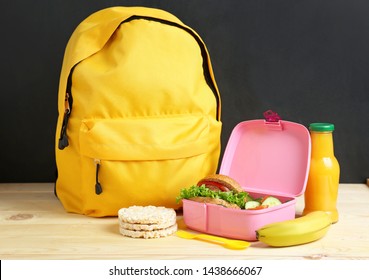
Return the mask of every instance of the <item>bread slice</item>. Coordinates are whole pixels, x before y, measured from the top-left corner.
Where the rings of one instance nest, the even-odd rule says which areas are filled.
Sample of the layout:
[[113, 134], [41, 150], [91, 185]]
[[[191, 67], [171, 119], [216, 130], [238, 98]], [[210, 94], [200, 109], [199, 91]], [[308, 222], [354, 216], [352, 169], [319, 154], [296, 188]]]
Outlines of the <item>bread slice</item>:
[[193, 197], [188, 199], [190, 200], [202, 203], [209, 203], [219, 205], [227, 208], [240, 209], [241, 209], [237, 204], [233, 204], [226, 201], [222, 199], [217, 198], [205, 197]]
[[214, 174], [207, 176], [200, 180], [197, 184], [199, 186], [201, 186], [203, 184], [207, 185], [207, 184], [211, 185], [212, 182], [223, 185], [231, 191], [236, 192], [234, 193], [244, 192], [244, 190], [237, 181], [236, 181], [232, 178], [228, 176], [220, 174]]

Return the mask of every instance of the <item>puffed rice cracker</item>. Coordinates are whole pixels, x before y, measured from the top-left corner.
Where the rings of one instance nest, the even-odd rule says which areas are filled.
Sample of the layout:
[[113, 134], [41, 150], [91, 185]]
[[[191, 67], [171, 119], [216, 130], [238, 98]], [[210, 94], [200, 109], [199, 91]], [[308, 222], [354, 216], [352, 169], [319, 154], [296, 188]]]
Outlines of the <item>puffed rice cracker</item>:
[[162, 207], [152, 206], [129, 206], [131, 207], [119, 209], [118, 214], [119, 220], [125, 223], [136, 224], [146, 224], [144, 225], [161, 224], [166, 223], [176, 218], [176, 213], [174, 209]]
[[170, 235], [177, 231], [178, 228], [176, 223], [173, 225], [167, 228], [163, 229], [148, 231], [140, 231], [130, 230], [122, 228], [120, 228], [120, 233], [125, 236], [133, 238], [142, 238], [146, 239], [157, 238], [165, 237]]
[[127, 223], [120, 220], [119, 219], [119, 224], [121, 228], [130, 230], [134, 230], [139, 231], [139, 230], [150, 231], [155, 230], [168, 228], [176, 223], [176, 218], [173, 219], [159, 224], [139, 224]]

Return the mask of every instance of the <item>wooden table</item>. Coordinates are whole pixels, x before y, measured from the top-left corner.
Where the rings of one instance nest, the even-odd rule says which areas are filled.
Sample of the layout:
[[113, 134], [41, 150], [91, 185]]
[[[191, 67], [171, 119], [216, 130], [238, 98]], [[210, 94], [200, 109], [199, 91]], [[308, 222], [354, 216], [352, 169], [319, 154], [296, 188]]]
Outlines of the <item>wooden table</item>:
[[[247, 259], [251, 260], [290, 259], [369, 259], [369, 187], [364, 184], [341, 184], [339, 188], [339, 196], [338, 207], [340, 215], [339, 223], [333, 225], [325, 237], [315, 242], [298, 246], [282, 248], [271, 248], [259, 242], [252, 242], [251, 247], [245, 250], [229, 250], [218, 245], [196, 240], [187, 240], [174, 236], [158, 239], [135, 239], [124, 237], [119, 234], [117, 218], [93, 218], [75, 214], [66, 213], [58, 199], [54, 196], [52, 183], [30, 184], [0, 184], [0, 259], [4, 260], [37, 259], [79, 259], [83, 260], [104, 259], [148, 260], [153, 259], [189, 260], [198, 259]], [[304, 204], [303, 197], [299, 197], [297, 201], [296, 212], [301, 213]], [[185, 228], [182, 217], [178, 214], [178, 224], [181, 229]]]

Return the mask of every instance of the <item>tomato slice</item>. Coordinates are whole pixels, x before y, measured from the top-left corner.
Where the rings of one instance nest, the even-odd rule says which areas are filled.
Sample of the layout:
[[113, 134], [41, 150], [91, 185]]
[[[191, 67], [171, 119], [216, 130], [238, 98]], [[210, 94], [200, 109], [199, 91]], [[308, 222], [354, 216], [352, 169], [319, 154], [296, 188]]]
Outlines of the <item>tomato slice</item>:
[[231, 191], [229, 189], [220, 183], [212, 181], [204, 180], [200, 180], [197, 185], [200, 186], [204, 184], [205, 184], [206, 187], [212, 190], [219, 190], [225, 192]]
[[262, 204], [266, 199], [270, 197], [270, 195], [267, 195], [261, 199], [260, 203]]

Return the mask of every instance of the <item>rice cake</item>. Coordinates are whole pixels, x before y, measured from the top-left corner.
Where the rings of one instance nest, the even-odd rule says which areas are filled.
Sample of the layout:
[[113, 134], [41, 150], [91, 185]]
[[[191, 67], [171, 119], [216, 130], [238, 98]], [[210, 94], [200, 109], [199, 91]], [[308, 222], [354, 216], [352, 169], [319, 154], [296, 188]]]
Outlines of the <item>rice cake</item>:
[[176, 216], [174, 209], [162, 207], [152, 206], [131, 206], [127, 208], [123, 208], [118, 211], [118, 216], [121, 221], [126, 223], [137, 224], [158, 224], [165, 223], [169, 220], [173, 220]]
[[149, 231], [141, 230], [130, 230], [122, 228], [120, 228], [120, 233], [125, 236], [135, 238], [142, 238], [146, 239], [153, 238], [158, 238], [165, 237], [171, 235], [175, 232], [177, 231], [177, 224], [176, 224], [164, 229], [153, 230]]
[[172, 234], [176, 231], [178, 227], [176, 221], [176, 213], [174, 209], [162, 207], [152, 206], [132, 206], [127, 208], [123, 208], [118, 211], [118, 215], [120, 231], [122, 235], [134, 238], [145, 238], [143, 239], [165, 237]]
[[133, 230], [143, 230], [148, 231], [162, 229], [168, 228], [176, 223], [176, 218], [173, 219], [168, 221], [168, 222], [157, 224], [145, 224], [131, 223], [127, 223], [120, 220], [119, 223], [120, 227], [124, 229]]

